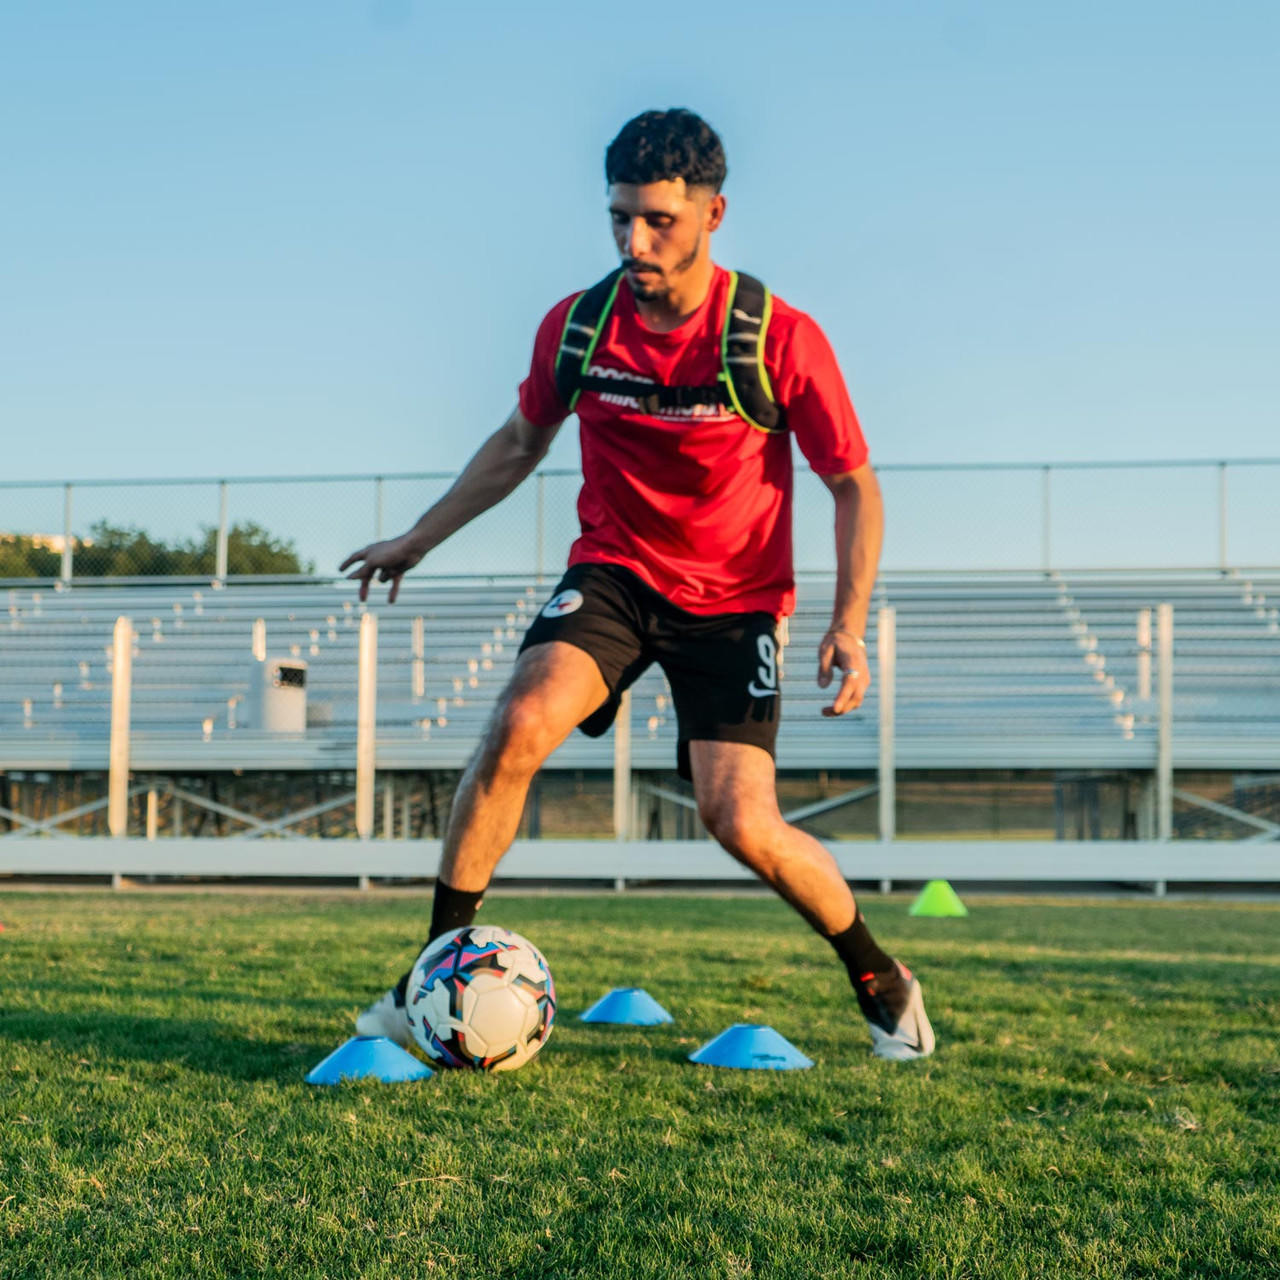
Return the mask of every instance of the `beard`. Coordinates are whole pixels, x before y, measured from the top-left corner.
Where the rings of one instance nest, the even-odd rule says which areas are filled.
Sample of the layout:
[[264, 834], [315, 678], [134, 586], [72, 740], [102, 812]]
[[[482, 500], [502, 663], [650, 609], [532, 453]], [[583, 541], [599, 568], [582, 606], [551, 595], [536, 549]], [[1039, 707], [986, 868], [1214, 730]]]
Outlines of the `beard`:
[[[652, 275], [642, 275], [639, 281], [632, 279], [627, 280], [637, 301], [650, 302], [662, 301], [669, 297], [671, 290], [670, 277], [678, 277], [688, 271], [698, 259], [701, 250], [702, 234], [701, 230], [690, 252], [673, 266], [669, 273], [659, 268], [652, 268]], [[649, 268], [650, 264], [628, 258], [623, 261], [624, 269]]]
[[665, 299], [670, 294], [670, 286], [661, 274], [655, 273], [652, 278], [641, 277], [642, 283], [632, 279], [628, 281], [634, 297], [639, 301], [648, 302], [653, 302]]

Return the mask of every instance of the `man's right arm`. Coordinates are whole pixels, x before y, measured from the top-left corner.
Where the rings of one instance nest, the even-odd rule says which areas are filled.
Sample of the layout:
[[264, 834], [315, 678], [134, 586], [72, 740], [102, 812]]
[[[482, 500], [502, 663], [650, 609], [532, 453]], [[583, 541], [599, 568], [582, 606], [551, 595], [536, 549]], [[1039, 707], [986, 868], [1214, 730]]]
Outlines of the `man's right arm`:
[[532, 424], [517, 406], [505, 423], [482, 445], [447, 492], [407, 532], [394, 539], [374, 543], [352, 554], [340, 565], [341, 572], [353, 565], [359, 566], [348, 577], [360, 580], [360, 601], [366, 601], [371, 581], [391, 582], [387, 603], [395, 603], [401, 577], [455, 532], [505, 498], [526, 479], [544, 457], [561, 424], [542, 427]]

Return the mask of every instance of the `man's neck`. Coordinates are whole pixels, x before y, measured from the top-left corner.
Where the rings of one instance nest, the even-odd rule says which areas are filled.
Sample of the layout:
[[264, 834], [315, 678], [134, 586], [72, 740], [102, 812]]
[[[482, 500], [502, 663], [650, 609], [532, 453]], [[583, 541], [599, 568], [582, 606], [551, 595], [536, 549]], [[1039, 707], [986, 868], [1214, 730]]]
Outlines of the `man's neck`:
[[637, 313], [646, 327], [658, 332], [669, 332], [679, 327], [700, 308], [708, 295], [715, 272], [715, 264], [708, 258], [690, 267], [663, 298], [647, 301], [635, 298]]

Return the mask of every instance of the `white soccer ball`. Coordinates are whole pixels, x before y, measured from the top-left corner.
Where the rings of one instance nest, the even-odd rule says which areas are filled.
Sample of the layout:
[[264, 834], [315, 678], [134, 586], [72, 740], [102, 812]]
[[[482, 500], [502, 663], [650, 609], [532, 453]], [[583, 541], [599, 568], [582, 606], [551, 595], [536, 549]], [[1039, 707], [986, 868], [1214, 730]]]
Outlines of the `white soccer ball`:
[[549, 1038], [555, 1014], [555, 991], [551, 973], [541, 952], [523, 936], [496, 926], [467, 926], [432, 939], [416, 961], [406, 989], [406, 1012], [416, 1042], [432, 1060], [445, 1066], [493, 1071], [516, 1069], [529, 1061]]

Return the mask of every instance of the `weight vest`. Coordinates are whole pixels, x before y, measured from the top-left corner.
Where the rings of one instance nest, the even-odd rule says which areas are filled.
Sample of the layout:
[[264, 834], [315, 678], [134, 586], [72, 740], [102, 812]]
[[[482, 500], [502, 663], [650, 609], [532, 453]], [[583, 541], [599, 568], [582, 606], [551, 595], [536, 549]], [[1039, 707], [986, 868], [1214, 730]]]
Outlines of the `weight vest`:
[[614, 304], [624, 270], [618, 268], [578, 297], [568, 313], [555, 364], [555, 381], [561, 398], [572, 413], [582, 390], [634, 396], [643, 412], [654, 415], [660, 408], [683, 408], [701, 405], [726, 405], [755, 429], [772, 433], [784, 430], [783, 413], [775, 399], [764, 361], [764, 345], [772, 308], [772, 294], [762, 282], [746, 273], [730, 272], [729, 291], [721, 337], [721, 369], [715, 384], [700, 386], [668, 386], [630, 377], [604, 377], [589, 373], [590, 363], [605, 324]]

